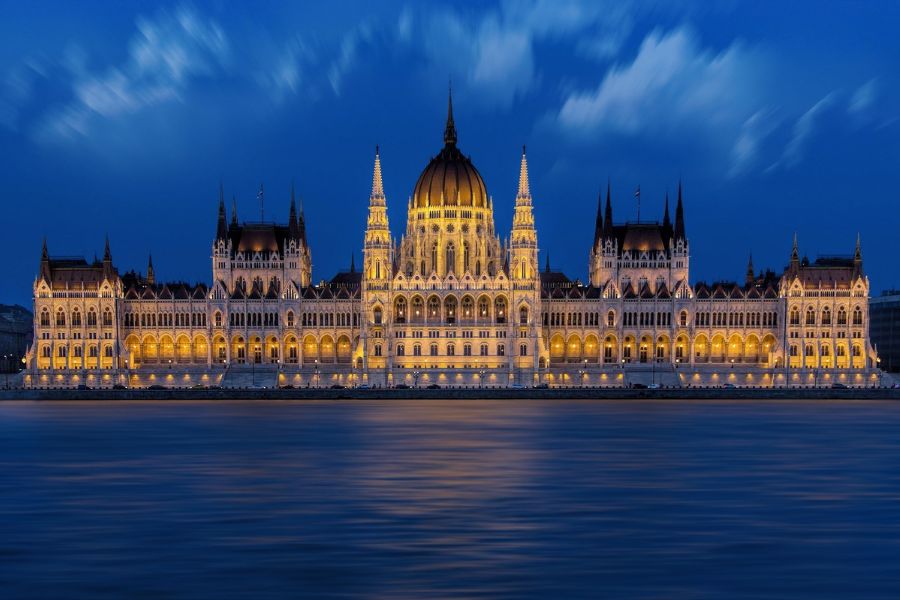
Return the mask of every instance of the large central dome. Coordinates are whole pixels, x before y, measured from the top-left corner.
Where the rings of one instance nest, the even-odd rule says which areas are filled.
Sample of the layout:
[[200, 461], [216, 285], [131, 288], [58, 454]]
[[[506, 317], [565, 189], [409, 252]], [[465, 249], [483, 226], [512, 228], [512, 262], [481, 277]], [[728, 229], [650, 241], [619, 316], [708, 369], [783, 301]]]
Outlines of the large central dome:
[[464, 156], [456, 146], [457, 138], [453, 116], [451, 99], [448, 104], [448, 115], [444, 137], [445, 145], [441, 152], [431, 160], [419, 178], [414, 190], [413, 203], [414, 208], [453, 206], [484, 208], [488, 206], [488, 198], [484, 181], [470, 159]]

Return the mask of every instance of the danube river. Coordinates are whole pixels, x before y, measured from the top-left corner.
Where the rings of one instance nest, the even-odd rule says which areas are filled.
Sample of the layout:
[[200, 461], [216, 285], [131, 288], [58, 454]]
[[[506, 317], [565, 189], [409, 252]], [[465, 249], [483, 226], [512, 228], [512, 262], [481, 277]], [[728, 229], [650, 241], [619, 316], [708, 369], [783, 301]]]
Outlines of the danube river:
[[258, 598], [278, 596], [337, 598], [900, 598], [900, 403], [852, 401], [428, 401], [167, 402], [7, 402], [0, 404], [0, 586], [2, 598]]

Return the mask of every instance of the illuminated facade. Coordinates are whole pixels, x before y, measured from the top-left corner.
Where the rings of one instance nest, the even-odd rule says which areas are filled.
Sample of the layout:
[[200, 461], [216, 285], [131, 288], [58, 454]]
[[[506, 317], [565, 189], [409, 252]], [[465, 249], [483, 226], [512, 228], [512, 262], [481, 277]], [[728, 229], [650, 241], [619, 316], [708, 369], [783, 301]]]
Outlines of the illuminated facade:
[[303, 212], [297, 210], [292, 190], [288, 224], [239, 223], [234, 205], [229, 223], [221, 189], [212, 257], [212, 284], [157, 283], [151, 261], [145, 275], [117, 272], [107, 243], [102, 261], [50, 257], [45, 242], [34, 290], [35, 337], [28, 359], [27, 386], [172, 386], [217, 385], [225, 387], [364, 385], [521, 386], [724, 385], [872, 385], [877, 375], [876, 358], [867, 336], [869, 282], [863, 272], [859, 240], [854, 256], [801, 260], [796, 240], [785, 272], [755, 273], [750, 263], [744, 283], [691, 283], [683, 194], [679, 183], [673, 222], [667, 197], [662, 223], [615, 223], [609, 187], [598, 203], [594, 238], [589, 253], [587, 285], [540, 266], [526, 154], [523, 147], [512, 228], [508, 241], [503, 243], [495, 228], [492, 198], [474, 164], [457, 148], [457, 134], [450, 103], [442, 148], [421, 174], [408, 203], [406, 229], [398, 243], [390, 232], [380, 159], [376, 149], [362, 264], [315, 286]]

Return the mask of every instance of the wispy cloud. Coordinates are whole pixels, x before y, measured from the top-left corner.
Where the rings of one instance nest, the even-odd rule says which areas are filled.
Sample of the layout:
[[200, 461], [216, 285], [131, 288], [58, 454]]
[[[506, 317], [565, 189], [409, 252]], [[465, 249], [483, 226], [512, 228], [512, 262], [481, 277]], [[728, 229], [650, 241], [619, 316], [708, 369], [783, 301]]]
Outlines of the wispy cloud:
[[188, 8], [179, 8], [173, 13], [163, 11], [153, 18], [139, 18], [137, 22], [138, 33], [131, 39], [127, 61], [120, 66], [110, 67], [101, 73], [86, 72], [72, 83], [72, 100], [60, 108], [49, 113], [38, 127], [37, 136], [42, 139], [87, 135], [92, 125], [100, 119], [110, 119], [137, 112], [147, 107], [178, 100], [194, 80], [216, 73], [228, 61], [229, 45], [225, 33], [214, 21], [201, 19], [198, 14]]
[[737, 139], [732, 149], [731, 157], [732, 161], [728, 173], [731, 178], [743, 174], [755, 165], [760, 158], [761, 149], [763, 144], [775, 131], [781, 125], [774, 109], [768, 108], [757, 111], [744, 121]]
[[346, 75], [353, 67], [357, 61], [361, 47], [372, 40], [373, 32], [372, 28], [368, 23], [363, 23], [354, 28], [342, 38], [337, 56], [332, 62], [328, 69], [328, 80], [334, 94], [340, 96], [343, 80]]
[[852, 117], [861, 117], [871, 108], [875, 101], [878, 89], [876, 79], [871, 79], [858, 88], [853, 94], [850, 99], [848, 107], [848, 111]]

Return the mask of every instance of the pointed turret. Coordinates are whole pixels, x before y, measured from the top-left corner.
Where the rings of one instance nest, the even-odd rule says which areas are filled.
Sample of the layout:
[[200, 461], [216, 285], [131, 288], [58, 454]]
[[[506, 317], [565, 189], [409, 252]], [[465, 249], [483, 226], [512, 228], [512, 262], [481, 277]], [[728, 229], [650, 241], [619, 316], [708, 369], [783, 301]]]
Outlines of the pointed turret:
[[794, 264], [798, 264], [800, 259], [799, 254], [798, 237], [795, 231], [793, 238], [793, 243], [791, 257], [791, 261], [792, 265]]
[[351, 253], [350, 270], [349, 272], [352, 274], [355, 273], [355, 253]]
[[232, 207], [231, 226], [238, 227], [238, 219], [237, 212], [236, 199], [233, 194], [232, 201]]
[[855, 251], [854, 254], [854, 275], [858, 276], [862, 274], [862, 265], [861, 244], [861, 240], [859, 232], [857, 236]]
[[40, 263], [40, 273], [41, 277], [48, 281], [50, 280], [50, 268], [49, 263], [50, 259], [48, 251], [46, 236], [44, 238], [42, 247], [42, 251]]
[[517, 200], [522, 199], [531, 198], [528, 174], [526, 151], [526, 146], [522, 145], [522, 153], [520, 165], [520, 171]]
[[225, 239], [227, 236], [227, 222], [226, 211], [224, 201], [224, 192], [222, 184], [220, 182], [217, 228], [217, 239]]
[[290, 201], [289, 220], [288, 225], [290, 238], [299, 241], [300, 239], [300, 232], [295, 200], [295, 188], [292, 180], [291, 189]]
[[545, 272], [550, 273], [551, 269], [550, 268], [550, 257], [549, 250], [546, 257], [545, 266]]
[[752, 258], [752, 252], [749, 256], [747, 268], [745, 278], [745, 282], [747, 287], [752, 287], [754, 284], [756, 279], [755, 276], [753, 263]]
[[608, 182], [604, 216], [603, 223], [603, 239], [612, 239], [614, 236], [612, 211], [611, 200], [611, 187], [609, 182]]
[[373, 175], [372, 190], [370, 195], [370, 199], [377, 199], [384, 200], [385, 196], [384, 191], [381, 166], [380, 161], [380, 150], [378, 145], [376, 145], [375, 152], [375, 157]]
[[679, 179], [678, 190], [678, 195], [676, 209], [674, 235], [676, 239], [686, 239], [685, 231], [683, 203], [682, 184]]
[[457, 134], [453, 117], [452, 94], [452, 89], [448, 89], [448, 112], [444, 135], [445, 145], [450, 146], [455, 146], [457, 142]]
[[152, 258], [152, 254], [148, 254], [148, 260], [147, 275], [146, 280], [149, 285], [155, 285], [155, 275]]
[[603, 207], [602, 202], [602, 191], [598, 193], [598, 197], [596, 214], [595, 227], [593, 246], [596, 249], [603, 233], [603, 224], [602, 211]]
[[107, 234], [105, 241], [105, 246], [103, 260], [104, 263], [111, 263], [112, 260], [108, 235]]
[[41, 261], [43, 262], [45, 261], [49, 261], [49, 256], [46, 237], [45, 236], [43, 240]]
[[668, 193], [666, 191], [664, 208], [663, 225], [664, 228], [667, 228], [671, 226], [669, 211], [669, 202]]

